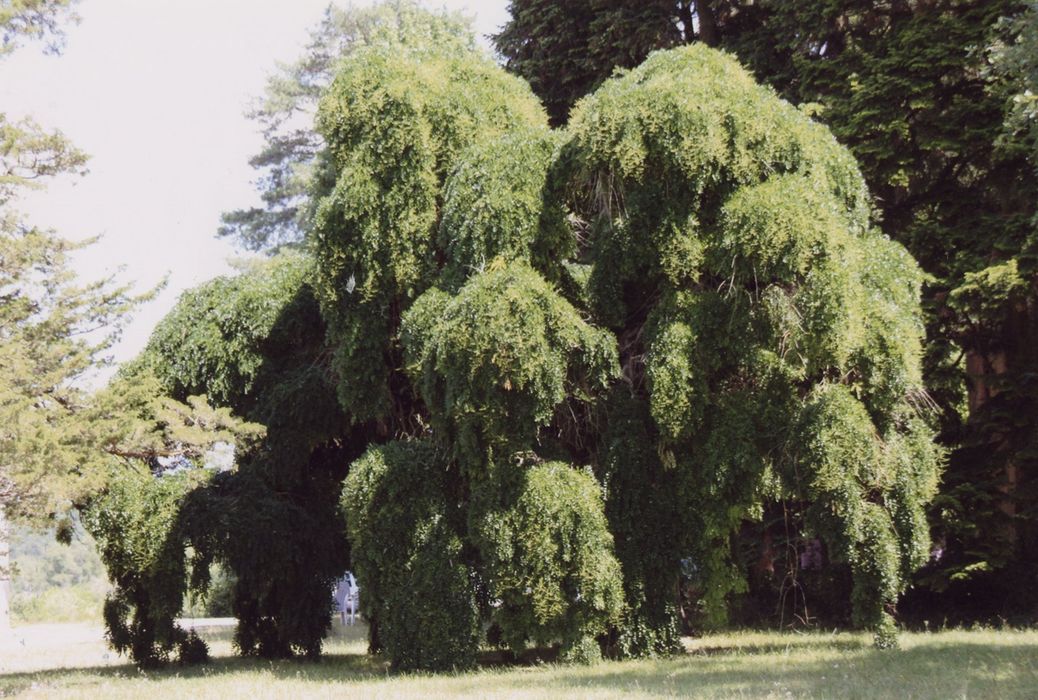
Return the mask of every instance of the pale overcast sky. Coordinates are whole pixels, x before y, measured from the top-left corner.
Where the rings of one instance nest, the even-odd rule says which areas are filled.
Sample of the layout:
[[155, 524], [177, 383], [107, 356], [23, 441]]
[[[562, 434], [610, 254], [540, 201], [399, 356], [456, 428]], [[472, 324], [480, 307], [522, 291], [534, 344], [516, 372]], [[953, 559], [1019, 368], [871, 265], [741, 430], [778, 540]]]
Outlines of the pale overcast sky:
[[[276, 61], [291, 62], [301, 55], [308, 29], [317, 23], [329, 0], [83, 0], [78, 6], [81, 24], [67, 28], [67, 44], [61, 56], [44, 56], [35, 45], [25, 46], [0, 62], [0, 109], [10, 118], [30, 115], [47, 128], [58, 128], [91, 157], [87, 177], [55, 182], [20, 206], [34, 224], [53, 228], [73, 240], [102, 233], [102, 240], [77, 258], [77, 270], [83, 279], [95, 279], [125, 267], [118, 277], [146, 289], [168, 275], [169, 285], [156, 301], [139, 311], [116, 352], [116, 359], [125, 360], [139, 352], [155, 323], [168, 311], [181, 291], [230, 270], [226, 260], [240, 254], [228, 243], [214, 238], [221, 212], [258, 203], [247, 161], [261, 146], [261, 140], [243, 114], [251, 99], [259, 95]], [[474, 17], [476, 30], [482, 36], [495, 32], [507, 19], [506, 0], [434, 0], [429, 6], [461, 10]]]

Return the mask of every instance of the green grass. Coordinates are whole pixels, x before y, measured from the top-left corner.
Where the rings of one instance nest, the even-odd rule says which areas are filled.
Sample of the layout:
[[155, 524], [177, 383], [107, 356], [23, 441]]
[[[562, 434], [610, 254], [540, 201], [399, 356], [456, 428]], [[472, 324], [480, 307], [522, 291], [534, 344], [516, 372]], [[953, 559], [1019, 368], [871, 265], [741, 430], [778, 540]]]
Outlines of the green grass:
[[688, 640], [688, 655], [673, 659], [602, 663], [586, 668], [548, 664], [519, 667], [485, 667], [470, 673], [435, 675], [391, 675], [382, 661], [364, 655], [363, 628], [337, 628], [327, 644], [327, 656], [317, 664], [298, 661], [273, 662], [232, 657], [227, 630], [208, 635], [215, 658], [211, 665], [143, 673], [119, 659], [104, 658], [105, 649], [96, 639], [50, 646], [46, 652], [6, 645], [0, 659], [0, 692], [32, 698], [82, 697], [99, 698], [190, 698], [351, 697], [444, 697], [467, 696], [493, 698], [623, 697], [762, 698], [1038, 698], [1038, 631], [948, 631], [930, 634], [902, 634], [900, 651], [886, 652], [872, 650], [868, 636], [856, 634], [738, 632]]

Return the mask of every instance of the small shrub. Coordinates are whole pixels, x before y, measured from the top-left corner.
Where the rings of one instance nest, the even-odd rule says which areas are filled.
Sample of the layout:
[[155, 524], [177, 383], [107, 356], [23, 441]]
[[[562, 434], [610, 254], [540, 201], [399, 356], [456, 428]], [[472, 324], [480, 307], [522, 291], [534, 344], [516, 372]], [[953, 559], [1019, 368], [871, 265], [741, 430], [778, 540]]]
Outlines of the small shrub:
[[187, 633], [185, 637], [178, 641], [178, 660], [181, 664], [188, 665], [207, 663], [209, 660], [209, 651], [208, 646], [205, 641], [200, 638], [193, 629]]

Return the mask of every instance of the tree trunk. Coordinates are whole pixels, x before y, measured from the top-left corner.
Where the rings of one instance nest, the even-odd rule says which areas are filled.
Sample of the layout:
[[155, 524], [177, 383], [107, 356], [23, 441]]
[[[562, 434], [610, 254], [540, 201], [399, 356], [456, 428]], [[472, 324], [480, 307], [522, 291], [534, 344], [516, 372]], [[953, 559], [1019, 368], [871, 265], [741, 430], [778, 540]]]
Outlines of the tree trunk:
[[699, 40], [708, 46], [712, 47], [717, 45], [719, 41], [718, 30], [713, 8], [710, 5], [709, 0], [695, 0], [695, 9], [698, 22], [698, 26]]
[[999, 391], [997, 384], [999, 378], [1006, 374], [1008, 370], [1008, 359], [1005, 351], [1000, 351], [985, 353], [970, 349], [966, 354], [966, 371], [968, 380], [967, 385], [969, 415], [974, 415], [991, 399], [998, 395]]
[[[966, 365], [969, 414], [971, 418], [980, 414], [983, 408], [1002, 393], [1008, 384], [1011, 388], [1021, 383], [1016, 379], [1034, 371], [1038, 364], [1038, 296], [1032, 291], [1029, 298], [1017, 303], [1008, 312], [1002, 332], [1003, 340], [999, 347], [985, 351], [969, 350], [966, 354]], [[1021, 528], [1017, 504], [1020, 486], [1026, 475], [1018, 461], [1022, 456], [1027, 461], [1026, 450], [1021, 453], [1021, 430], [1034, 430], [1033, 420], [1023, 424], [1002, 418], [999, 425], [989, 425], [992, 457], [1009, 452], [1004, 464], [1000, 489], [1004, 496], [997, 506], [1007, 517], [1006, 530], [1003, 534], [1017, 547], [1028, 549], [1027, 542], [1035, 539], [1033, 533], [1021, 543]], [[1019, 405], [1023, 398], [1019, 398], [1009, 406]]]

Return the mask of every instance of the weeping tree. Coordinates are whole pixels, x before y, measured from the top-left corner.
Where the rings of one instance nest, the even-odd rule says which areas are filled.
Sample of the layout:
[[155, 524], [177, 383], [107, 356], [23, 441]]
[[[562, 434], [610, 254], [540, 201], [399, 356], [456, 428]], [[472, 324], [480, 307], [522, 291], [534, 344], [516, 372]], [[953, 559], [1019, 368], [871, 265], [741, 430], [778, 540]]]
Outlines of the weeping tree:
[[[471, 71], [466, 84], [455, 61], [390, 62], [376, 53], [348, 60], [321, 107], [319, 122], [329, 148], [314, 235], [323, 312], [329, 320], [344, 407], [360, 406], [399, 442], [370, 450], [346, 478], [345, 505], [361, 586], [398, 572], [416, 572], [425, 557], [465, 565], [471, 575], [453, 577], [458, 606], [477, 611], [510, 648], [557, 643], [574, 659], [597, 655], [601, 645], [618, 654], [664, 653], [677, 645], [675, 593], [682, 558], [698, 573], [707, 621], [722, 624], [732, 596], [745, 586], [745, 566], [730, 546], [740, 527], [777, 502], [795, 512], [831, 562], [851, 572], [854, 622], [876, 632], [879, 645], [894, 643], [894, 607], [910, 573], [927, 559], [929, 539], [924, 510], [936, 487], [940, 459], [918, 410], [926, 401], [920, 378], [922, 274], [903, 248], [870, 227], [867, 190], [853, 159], [824, 128], [759, 86], [733, 60], [700, 46], [659, 53], [578, 104], [566, 132], [548, 132], [525, 96], [505, 87], [482, 93], [488, 77]], [[377, 641], [401, 667], [421, 666], [435, 651], [397, 627], [426, 614], [422, 595], [400, 609], [388, 584], [374, 583], [361, 602], [384, 633]], [[437, 477], [422, 479], [421, 514], [400, 508], [410, 500], [415, 459]], [[407, 534], [397, 549], [373, 534], [384, 530]], [[471, 659], [473, 637], [468, 644], [454, 662]]]
[[[630, 74], [610, 81], [577, 106], [553, 176], [570, 194], [571, 205], [590, 230], [584, 258], [590, 265], [587, 286], [591, 311], [618, 339], [624, 382], [618, 389], [645, 403], [641, 425], [607, 420], [612, 449], [639, 456], [647, 475], [672, 470], [687, 551], [704, 582], [707, 618], [723, 622], [726, 596], [744, 587], [744, 575], [729, 545], [741, 522], [758, 517], [770, 502], [785, 501], [802, 512], [807, 528], [825, 542], [831, 560], [849, 565], [854, 581], [853, 606], [856, 623], [878, 630], [884, 644], [891, 638], [893, 605], [910, 572], [926, 560], [929, 539], [923, 509], [935, 491], [939, 460], [917, 408], [924, 400], [919, 367], [922, 326], [918, 302], [922, 274], [902, 247], [869, 228], [867, 192], [855, 163], [827, 131], [757, 84], [733, 61], [702, 46], [657, 53]], [[614, 473], [632, 467], [615, 463], [605, 452]], [[632, 450], [628, 440], [642, 439], [642, 449]], [[633, 427], [631, 438], [616, 433]]]
[[331, 587], [347, 568], [349, 552], [338, 514], [339, 488], [349, 462], [359, 454], [327, 373], [325, 331], [309, 281], [313, 262], [300, 255], [283, 254], [228, 278], [219, 278], [183, 295], [171, 313], [156, 328], [143, 354], [123, 372], [120, 384], [138, 385], [142, 377], [154, 377], [155, 393], [183, 400], [199, 395], [263, 428], [260, 433], [224, 435], [223, 442], [234, 445], [234, 468], [220, 467], [207, 454], [191, 454], [173, 463], [154, 463], [150, 472], [126, 474], [88, 505], [86, 523], [98, 541], [115, 588], [105, 612], [110, 639], [143, 666], [161, 662], [177, 650], [184, 661], [199, 658], [198, 649], [174, 625], [187, 593], [206, 594], [211, 564], [218, 562], [234, 575], [233, 610], [239, 621], [234, 642], [241, 653], [273, 657], [319, 654], [330, 620]]
[[373, 47], [351, 52], [321, 103], [317, 124], [325, 147], [316, 166], [308, 256], [278, 257], [258, 269], [190, 292], [157, 331], [138, 366], [156, 374], [174, 398], [199, 393], [266, 427], [265, 437], [240, 455], [238, 470], [216, 475], [177, 496], [177, 515], [161, 527], [179, 587], [161, 610], [172, 611], [184, 586], [205, 588], [206, 564], [218, 559], [237, 574], [238, 645], [243, 652], [317, 654], [327, 625], [331, 582], [349, 563], [358, 575], [372, 651], [383, 651], [397, 670], [469, 667], [484, 642], [512, 651], [553, 646], [568, 661], [670, 653], [679, 646], [678, 585], [682, 568], [698, 577], [703, 620], [721, 625], [746, 579], [746, 561], [732, 545], [740, 529], [780, 504], [818, 544], [827, 565], [848, 572], [854, 621], [885, 646], [894, 643], [895, 604], [909, 576], [927, 557], [929, 539], [924, 509], [935, 491], [940, 459], [922, 418], [920, 270], [903, 248], [871, 228], [866, 187], [853, 159], [825, 129], [754, 81], [733, 59], [699, 45], [658, 53], [579, 103], [565, 131], [552, 131], [530, 88], [477, 53], [432, 47], [419, 50]]
[[[1035, 10], [1034, 0], [941, 0], [882, 2], [867, 0], [645, 0], [636, 4], [622, 0], [510, 0], [511, 20], [494, 39], [510, 71], [527, 78], [557, 124], [565, 123], [578, 99], [599, 87], [615, 70], [635, 68], [651, 51], [696, 42], [732, 52], [763, 81], [793, 103], [807, 105], [855, 155], [880, 213], [874, 225], [907, 248], [929, 276], [922, 295], [926, 327], [924, 380], [939, 418], [938, 441], [950, 451], [946, 474], [930, 512], [940, 555], [918, 575], [908, 608], [919, 621], [937, 614], [959, 620], [1034, 619], [1033, 579], [1038, 543], [1034, 504], [1035, 444], [1038, 388], [1035, 351], [1036, 307], [1034, 218], [1038, 180], [1034, 177], [1036, 81]], [[768, 536], [767, 523], [785, 524], [781, 511], [747, 532], [743, 542]], [[770, 573], [751, 584], [751, 598], [776, 584]], [[833, 581], [813, 583], [813, 603]]]
[[[347, 59], [324, 101], [317, 122], [328, 145], [313, 234], [321, 300], [335, 354], [340, 400], [351, 415], [373, 421], [383, 434], [412, 441], [373, 448], [351, 469], [344, 495], [364, 609], [373, 623], [372, 647], [383, 648], [398, 668], [464, 665], [473, 661], [478, 635], [466, 633], [445, 647], [440, 635], [416, 635], [408, 627], [434, 615], [440, 596], [397, 590], [410, 576], [448, 589], [467, 630], [477, 629], [479, 608], [496, 622], [514, 650], [530, 641], [561, 641], [567, 654], [583, 654], [619, 611], [619, 575], [594, 478], [574, 466], [561, 463], [533, 470], [516, 456], [527, 450], [535, 465], [543, 461], [532, 450], [535, 435], [576, 381], [603, 388], [617, 367], [610, 337], [590, 325], [533, 269], [523, 264], [532, 236], [538, 236], [539, 184], [535, 171], [518, 206], [510, 190], [481, 191], [488, 182], [459, 182], [451, 197], [447, 183], [456, 165], [471, 156], [473, 178], [494, 161], [482, 158], [481, 145], [500, 138], [539, 164], [541, 187], [551, 150], [543, 112], [526, 85], [477, 54], [402, 56], [397, 52], [370, 50]], [[459, 574], [436, 576], [415, 573], [419, 562], [453, 562]], [[499, 205], [513, 210], [500, 224], [504, 236], [482, 229]], [[411, 493], [417, 459], [438, 478], [422, 478], [421, 495]], [[390, 549], [378, 532], [399, 532], [399, 546]], [[441, 211], [451, 210], [459, 226], [441, 225]], [[393, 603], [405, 594], [414, 597], [405, 607]], [[439, 374], [448, 363], [457, 370], [448, 377]], [[564, 220], [549, 228], [555, 235], [564, 230]], [[473, 215], [484, 218], [461, 231]], [[506, 174], [493, 184], [510, 187]], [[515, 264], [500, 262], [510, 250]]]

